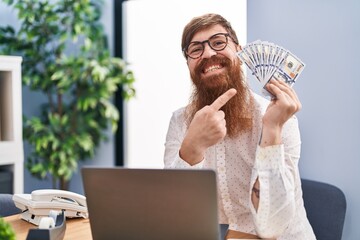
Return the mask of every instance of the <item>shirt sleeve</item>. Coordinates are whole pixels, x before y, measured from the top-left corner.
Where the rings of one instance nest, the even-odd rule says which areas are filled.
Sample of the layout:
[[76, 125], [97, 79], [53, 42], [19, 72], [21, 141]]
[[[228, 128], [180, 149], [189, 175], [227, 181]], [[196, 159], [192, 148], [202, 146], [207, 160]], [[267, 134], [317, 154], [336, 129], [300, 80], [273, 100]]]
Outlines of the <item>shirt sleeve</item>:
[[250, 204], [257, 233], [262, 238], [275, 238], [282, 234], [295, 214], [295, 179], [299, 177], [298, 170], [298, 161], [300, 157], [300, 152], [301, 144], [299, 131], [296, 117], [292, 117], [284, 126], [282, 140], [283, 144], [279, 145], [264, 147], [257, 146], [256, 158], [251, 177], [251, 188], [254, 184], [258, 177], [260, 185], [260, 199], [257, 212], [251, 201], [251, 189], [250, 190]]
[[194, 165], [190, 165], [184, 160], [180, 157], [179, 152], [180, 148], [186, 132], [186, 126], [184, 125], [184, 121], [177, 120], [181, 117], [178, 112], [174, 112], [172, 116], [169, 125], [168, 131], [166, 137], [164, 157], [164, 168], [186, 168], [199, 169], [203, 168], [203, 164], [204, 160]]

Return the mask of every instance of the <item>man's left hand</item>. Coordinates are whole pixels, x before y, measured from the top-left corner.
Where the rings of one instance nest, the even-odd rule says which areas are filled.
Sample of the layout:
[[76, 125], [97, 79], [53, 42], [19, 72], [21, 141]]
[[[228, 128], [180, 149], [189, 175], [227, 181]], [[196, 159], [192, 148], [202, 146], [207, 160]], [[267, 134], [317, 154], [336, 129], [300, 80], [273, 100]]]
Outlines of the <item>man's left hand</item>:
[[300, 110], [302, 106], [299, 100], [295, 91], [283, 81], [279, 81], [271, 79], [265, 88], [275, 97], [271, 101], [264, 115], [262, 120], [263, 124], [263, 128], [262, 137], [260, 144], [261, 146], [265, 146], [281, 144], [281, 132], [282, 128], [286, 121], [290, 119], [294, 114]]

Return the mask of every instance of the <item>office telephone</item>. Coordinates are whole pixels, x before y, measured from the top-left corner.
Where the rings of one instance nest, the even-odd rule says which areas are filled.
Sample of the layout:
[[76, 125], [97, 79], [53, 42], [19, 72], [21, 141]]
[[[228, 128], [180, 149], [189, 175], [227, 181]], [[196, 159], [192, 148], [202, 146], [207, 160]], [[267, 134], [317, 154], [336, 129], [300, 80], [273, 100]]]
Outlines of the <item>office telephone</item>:
[[22, 209], [21, 218], [35, 225], [39, 225], [40, 221], [43, 217], [48, 217], [51, 210], [60, 211], [65, 210], [65, 216], [71, 218], [79, 217], [88, 218], [88, 213], [86, 201], [86, 197], [79, 194], [63, 190], [49, 189], [32, 190], [31, 194], [13, 194], [13, 200], [17, 208]]

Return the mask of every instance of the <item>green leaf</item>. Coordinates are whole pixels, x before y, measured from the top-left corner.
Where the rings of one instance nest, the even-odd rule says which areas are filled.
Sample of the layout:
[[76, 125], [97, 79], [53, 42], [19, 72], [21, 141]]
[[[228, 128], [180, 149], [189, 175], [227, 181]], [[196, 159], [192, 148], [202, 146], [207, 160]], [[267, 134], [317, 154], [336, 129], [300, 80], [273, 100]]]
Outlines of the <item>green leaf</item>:
[[92, 42], [90, 38], [85, 38], [84, 44], [85, 48], [85, 50], [89, 50], [92, 46]]
[[40, 131], [44, 130], [45, 127], [39, 118], [35, 117], [34, 117], [30, 120], [26, 121], [26, 125], [30, 126], [33, 129], [34, 133], [40, 132]]
[[52, 73], [51, 80], [58, 80], [64, 77], [65, 73], [64, 71], [60, 70], [58, 71], [53, 74]]
[[60, 120], [61, 122], [62, 127], [63, 125], [67, 125], [69, 121], [69, 116], [66, 114], [64, 114], [61, 118]]
[[78, 137], [78, 141], [80, 146], [86, 151], [88, 151], [92, 149], [94, 145], [92, 140], [91, 136], [87, 134], [83, 134], [83, 135]]
[[13, 240], [15, 240], [15, 234], [14, 230], [10, 224], [11, 223], [6, 222], [1, 216], [0, 218], [0, 239]]
[[30, 171], [33, 175], [34, 174], [38, 176], [42, 179], [44, 179], [46, 176], [46, 169], [45, 169], [43, 164], [41, 163], [37, 163], [31, 166]]

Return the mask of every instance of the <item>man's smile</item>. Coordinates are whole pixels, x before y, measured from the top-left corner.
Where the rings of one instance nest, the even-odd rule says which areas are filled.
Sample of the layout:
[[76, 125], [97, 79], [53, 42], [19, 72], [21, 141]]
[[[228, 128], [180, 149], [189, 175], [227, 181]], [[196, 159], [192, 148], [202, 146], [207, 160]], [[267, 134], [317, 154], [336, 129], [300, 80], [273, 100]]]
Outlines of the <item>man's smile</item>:
[[213, 72], [214, 71], [218, 69], [220, 69], [223, 67], [219, 64], [215, 64], [217, 65], [212, 65], [208, 67], [204, 68], [203, 73]]
[[204, 68], [203, 69], [203, 74], [212, 73], [218, 70], [223, 68], [223, 65], [219, 64], [216, 64], [208, 66]]
[[210, 58], [206, 58], [201, 60], [194, 68], [194, 73], [195, 78], [200, 80], [200, 79], [204, 80], [206, 78], [219, 76], [225, 74], [230, 69], [231, 63], [230, 59], [227, 58], [223, 56], [215, 55]]

